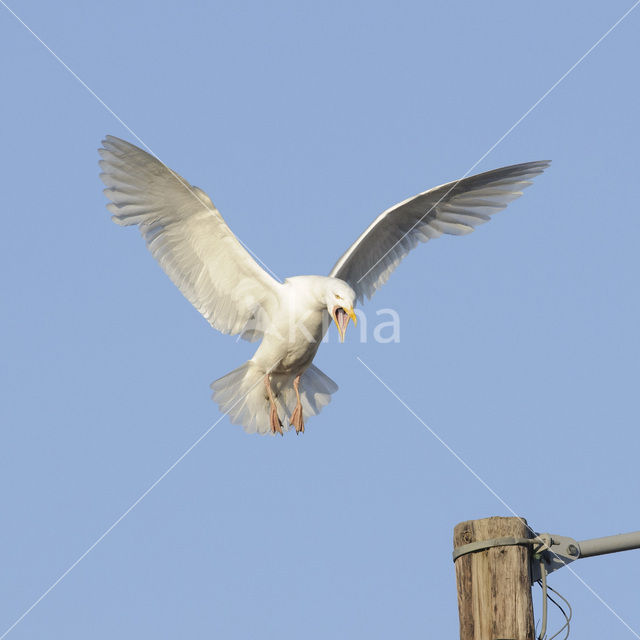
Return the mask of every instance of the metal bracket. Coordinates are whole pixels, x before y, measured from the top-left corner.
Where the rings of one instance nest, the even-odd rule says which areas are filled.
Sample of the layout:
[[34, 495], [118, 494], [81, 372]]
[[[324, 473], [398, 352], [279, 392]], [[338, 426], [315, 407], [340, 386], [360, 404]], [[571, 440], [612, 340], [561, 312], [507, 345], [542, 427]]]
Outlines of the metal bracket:
[[532, 578], [534, 582], [541, 578], [540, 559], [544, 562], [547, 574], [563, 567], [577, 559], [613, 553], [640, 548], [640, 531], [584, 540], [579, 542], [571, 538], [548, 534], [538, 534], [534, 540], [539, 543], [539, 547], [534, 546], [532, 562]]
[[544, 561], [545, 569], [547, 574], [551, 573], [563, 567], [580, 558], [580, 547], [578, 542], [572, 538], [544, 533], [542, 534], [536, 534], [532, 555], [531, 571], [532, 583], [541, 579], [541, 573], [540, 560]]

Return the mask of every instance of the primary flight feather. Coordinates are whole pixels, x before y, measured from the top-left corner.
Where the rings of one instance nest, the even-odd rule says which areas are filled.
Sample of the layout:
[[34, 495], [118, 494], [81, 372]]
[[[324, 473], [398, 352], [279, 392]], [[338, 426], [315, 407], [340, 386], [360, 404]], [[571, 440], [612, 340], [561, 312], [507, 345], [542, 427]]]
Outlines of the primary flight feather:
[[299, 433], [304, 431], [304, 419], [321, 411], [338, 387], [331, 379], [311, 363], [332, 318], [342, 341], [350, 318], [355, 322], [354, 304], [370, 297], [386, 281], [402, 259], [419, 243], [444, 234], [462, 235], [470, 232], [521, 195], [523, 189], [550, 164], [547, 160], [503, 167], [436, 187], [395, 205], [378, 216], [334, 266], [328, 276], [296, 276], [279, 283], [260, 267], [232, 232], [206, 193], [188, 182], [145, 151], [112, 135], [102, 141], [100, 165], [113, 220], [120, 225], [137, 225], [154, 257], [189, 301], [218, 331], [262, 342], [249, 362], [212, 383], [213, 397], [223, 412], [248, 432], [281, 434], [291, 426]]

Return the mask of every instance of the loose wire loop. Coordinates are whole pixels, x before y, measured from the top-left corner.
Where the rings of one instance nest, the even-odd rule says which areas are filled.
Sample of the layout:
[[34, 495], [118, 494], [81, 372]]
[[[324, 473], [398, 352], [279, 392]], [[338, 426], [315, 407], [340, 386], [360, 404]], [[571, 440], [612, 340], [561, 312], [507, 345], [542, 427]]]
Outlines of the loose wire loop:
[[[570, 623], [572, 616], [572, 609], [570, 604], [567, 599], [554, 589], [547, 584], [547, 573], [545, 563], [541, 555], [536, 554], [534, 558], [539, 560], [541, 580], [536, 581], [542, 590], [542, 624], [538, 640], [552, 640], [559, 636], [566, 628], [566, 633], [562, 640], [567, 640], [570, 633]], [[551, 601], [559, 610], [565, 618], [565, 623], [553, 636], [546, 637], [548, 611], [547, 600]], [[564, 609], [554, 598], [549, 595], [548, 591], [552, 591], [556, 595], [565, 603], [568, 609], [568, 615]]]

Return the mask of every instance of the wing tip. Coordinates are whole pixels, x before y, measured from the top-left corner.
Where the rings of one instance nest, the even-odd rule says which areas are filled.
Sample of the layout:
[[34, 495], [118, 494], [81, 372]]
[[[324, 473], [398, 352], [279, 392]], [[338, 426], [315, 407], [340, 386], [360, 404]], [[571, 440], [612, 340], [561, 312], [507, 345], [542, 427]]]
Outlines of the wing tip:
[[544, 172], [551, 164], [553, 160], [538, 160], [525, 163], [518, 165], [514, 165], [514, 168], [520, 167], [525, 170], [528, 175], [536, 176]]
[[102, 152], [110, 150], [119, 142], [124, 142], [124, 141], [114, 136], [107, 134], [101, 141], [101, 147], [97, 150], [102, 156]]
[[[111, 216], [111, 221], [118, 225], [123, 227], [126, 226], [130, 226], [130, 223], [114, 214], [114, 215]], [[107, 209], [111, 212], [111, 209], [109, 209], [109, 205], [107, 205]]]

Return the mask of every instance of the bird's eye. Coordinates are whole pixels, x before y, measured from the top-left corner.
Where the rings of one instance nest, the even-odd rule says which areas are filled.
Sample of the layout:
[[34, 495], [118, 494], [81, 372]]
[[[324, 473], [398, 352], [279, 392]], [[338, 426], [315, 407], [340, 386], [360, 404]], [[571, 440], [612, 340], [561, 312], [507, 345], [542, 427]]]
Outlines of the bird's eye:
[[336, 299], [342, 300], [341, 299], [343, 298], [340, 295], [336, 294], [334, 294]]

